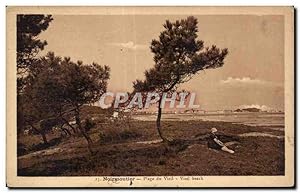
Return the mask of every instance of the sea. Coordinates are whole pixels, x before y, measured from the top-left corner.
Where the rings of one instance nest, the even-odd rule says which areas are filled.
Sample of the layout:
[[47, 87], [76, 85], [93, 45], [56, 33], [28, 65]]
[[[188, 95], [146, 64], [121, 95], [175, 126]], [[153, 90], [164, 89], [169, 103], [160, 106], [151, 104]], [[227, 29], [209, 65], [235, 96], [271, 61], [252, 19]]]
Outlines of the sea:
[[[200, 114], [194, 113], [176, 114], [170, 113], [166, 114], [162, 114], [162, 120], [169, 121], [188, 121], [193, 120], [214, 121], [220, 121], [229, 122], [237, 124], [242, 124], [252, 126], [261, 126], [277, 128], [279, 130], [283, 130], [284, 128], [284, 113], [278, 113], [256, 112], [252, 112], [250, 113], [237, 113], [215, 114]], [[142, 121], [155, 121], [156, 119], [156, 114], [140, 114], [132, 116], [134, 119]]]

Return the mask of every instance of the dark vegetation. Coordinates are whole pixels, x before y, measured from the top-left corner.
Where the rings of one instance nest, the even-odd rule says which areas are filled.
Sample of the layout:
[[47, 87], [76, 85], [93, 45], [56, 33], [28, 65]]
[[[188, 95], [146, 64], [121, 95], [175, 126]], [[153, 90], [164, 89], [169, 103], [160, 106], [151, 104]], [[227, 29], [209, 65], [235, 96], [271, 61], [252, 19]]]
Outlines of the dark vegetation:
[[[183, 121], [162, 121], [162, 125], [164, 129], [164, 133], [168, 139], [174, 139], [169, 144], [156, 142], [159, 138], [155, 128], [155, 122], [149, 121], [139, 121], [131, 120], [131, 128], [127, 127], [126, 124], [119, 125], [115, 123], [109, 123], [104, 127], [97, 126], [89, 131], [89, 134], [95, 142], [97, 153], [92, 156], [87, 152], [84, 140], [80, 138], [72, 138], [64, 139], [61, 143], [39, 152], [37, 155], [29, 154], [19, 157], [18, 168], [18, 175], [55, 176], [89, 176], [94, 175], [98, 176], [107, 175], [200, 175], [284, 175], [284, 140], [280, 139], [263, 137], [239, 137], [239, 134], [253, 132], [259, 132], [268, 133], [280, 136], [284, 135], [283, 131], [274, 131], [267, 128], [259, 127], [254, 127], [223, 122]], [[224, 143], [229, 142], [237, 142], [229, 146], [236, 151], [233, 155], [208, 148], [205, 138], [211, 127], [218, 127], [220, 138]], [[119, 137], [102, 138], [103, 135], [110, 136], [117, 136]], [[57, 148], [58, 151], [50, 153]], [[128, 132], [132, 134], [127, 135]]]

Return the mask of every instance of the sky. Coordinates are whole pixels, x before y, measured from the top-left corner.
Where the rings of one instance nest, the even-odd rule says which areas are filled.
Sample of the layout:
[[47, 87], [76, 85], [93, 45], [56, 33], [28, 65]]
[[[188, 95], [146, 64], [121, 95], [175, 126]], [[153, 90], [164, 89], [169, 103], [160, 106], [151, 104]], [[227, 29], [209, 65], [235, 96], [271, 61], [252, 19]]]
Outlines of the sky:
[[[204, 40], [204, 46], [216, 45], [220, 48], [228, 48], [229, 52], [223, 67], [202, 72], [187, 83], [181, 85], [181, 89], [186, 89], [197, 94], [196, 103], [200, 105], [201, 109], [208, 110], [235, 109], [241, 107], [261, 107], [265, 109], [271, 108], [280, 110], [284, 110], [284, 16], [226, 15], [194, 15], [198, 20], [198, 39]], [[108, 65], [111, 69], [111, 76], [107, 91], [116, 92], [132, 91], [132, 81], [139, 79], [143, 79], [144, 71], [154, 66], [153, 55], [149, 48], [152, 39], [157, 39], [163, 29], [163, 25], [166, 19], [173, 21], [187, 17], [187, 15], [79, 15], [53, 15], [54, 19], [47, 30], [41, 33], [39, 38], [48, 41], [48, 46], [39, 54], [44, 55], [49, 51], [53, 51], [58, 56], [69, 56], [74, 61], [80, 60], [86, 63], [96, 62], [101, 65]]]

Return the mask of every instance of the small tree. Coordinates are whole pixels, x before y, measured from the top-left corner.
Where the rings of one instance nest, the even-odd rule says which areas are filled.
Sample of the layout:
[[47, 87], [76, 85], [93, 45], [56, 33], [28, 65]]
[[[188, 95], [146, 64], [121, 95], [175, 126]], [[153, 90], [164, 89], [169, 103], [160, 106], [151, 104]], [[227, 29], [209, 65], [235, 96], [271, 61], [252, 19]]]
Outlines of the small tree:
[[32, 96], [34, 102], [40, 112], [49, 112], [56, 117], [60, 117], [67, 112], [73, 112], [75, 116], [77, 126], [82, 135], [84, 136], [88, 143], [88, 149], [92, 152], [91, 146], [93, 142], [82, 125], [80, 112], [81, 108], [84, 104], [89, 104], [98, 101], [103, 93], [106, 92], [107, 84], [110, 74], [110, 70], [108, 66], [101, 66], [95, 63], [83, 65], [83, 63], [79, 61], [75, 63], [68, 58], [61, 59], [60, 57], [56, 57], [53, 53], [48, 53], [46, 56], [41, 58], [36, 64], [35, 69], [30, 77], [28, 77], [29, 83], [25, 90], [28, 90], [28, 94]]
[[80, 108], [85, 104], [89, 104], [94, 103], [100, 99], [101, 95], [105, 93], [107, 88], [107, 84], [110, 76], [110, 68], [107, 66], [101, 66], [93, 62], [91, 65], [84, 65], [80, 60], [76, 63], [70, 62], [64, 62], [63, 65], [62, 73], [65, 77], [65, 85], [67, 85], [64, 90], [63, 99], [70, 105], [74, 108], [76, 124], [77, 124], [80, 131], [87, 141], [90, 152], [93, 153], [91, 146], [93, 142], [85, 130], [81, 123]]
[[[62, 102], [62, 100], [57, 100], [62, 96], [61, 92], [63, 89], [63, 84], [60, 77], [59, 70], [61, 62], [61, 57], [56, 57], [51, 53], [46, 56], [38, 59], [31, 65], [31, 73], [27, 75], [26, 80], [26, 87], [24, 87], [23, 92], [19, 94], [19, 104], [23, 106], [21, 113], [24, 116], [20, 117], [25, 121], [25, 125], [30, 125], [37, 133], [41, 134], [44, 144], [48, 144], [46, 134], [48, 130], [55, 126], [56, 119], [62, 116], [62, 112], [63, 112], [71, 108], [67, 104]], [[52, 118], [52, 127], [50, 124], [48, 128], [47, 122]]]
[[161, 105], [163, 92], [170, 94], [176, 91], [179, 85], [189, 81], [193, 76], [206, 69], [214, 69], [223, 66], [224, 62], [224, 59], [228, 53], [227, 48], [221, 50], [214, 45], [211, 47], [204, 48], [204, 42], [200, 40], [197, 40], [197, 35], [198, 29], [197, 25], [198, 23], [196, 17], [191, 16], [186, 19], [178, 20], [173, 23], [168, 20], [166, 22], [163, 26], [165, 30], [160, 33], [159, 40], [152, 40], [150, 48], [154, 56], [154, 60], [155, 64], [153, 68], [145, 71], [145, 80], [137, 80], [133, 82], [134, 92], [155, 92], [160, 95], [160, 99], [158, 102], [158, 111], [156, 123], [156, 127], [159, 135], [164, 142], [168, 140], [162, 135], [161, 128], [161, 118], [162, 110]]

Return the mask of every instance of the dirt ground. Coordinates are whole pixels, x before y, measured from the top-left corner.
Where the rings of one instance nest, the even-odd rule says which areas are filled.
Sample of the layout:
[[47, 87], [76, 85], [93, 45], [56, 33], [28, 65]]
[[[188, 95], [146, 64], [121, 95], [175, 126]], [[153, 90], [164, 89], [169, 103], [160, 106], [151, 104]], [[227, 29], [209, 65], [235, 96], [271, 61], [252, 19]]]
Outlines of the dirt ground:
[[[98, 123], [96, 128], [92, 129], [89, 133], [94, 142], [93, 149], [98, 153], [91, 155], [88, 151], [86, 142], [83, 137], [77, 137], [59, 138], [57, 134], [48, 135], [50, 139], [56, 140], [56, 143], [46, 149], [36, 150], [33, 148], [25, 154], [18, 157], [18, 175], [23, 176], [126, 176], [135, 175], [135, 176], [168, 175], [284, 175], [284, 131], [272, 130], [272, 126], [266, 127], [256, 127], [224, 122], [196, 121], [163, 121], [162, 126], [163, 134], [174, 143], [166, 144], [159, 141], [159, 137], [155, 128], [155, 122], [149, 121], [135, 121], [133, 120], [128, 123], [117, 123], [105, 124], [100, 127]], [[234, 150], [235, 154], [232, 154], [208, 148], [206, 140], [202, 140], [198, 138], [210, 132], [210, 127], [216, 127], [223, 136], [221, 139], [224, 142], [230, 142], [230, 148]], [[23, 145], [32, 146], [29, 142], [35, 141], [37, 143], [39, 136], [25, 136], [18, 139]]]

